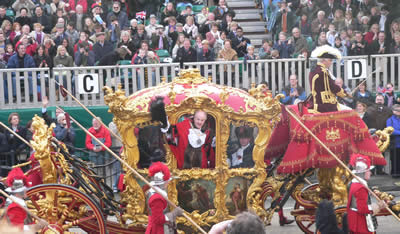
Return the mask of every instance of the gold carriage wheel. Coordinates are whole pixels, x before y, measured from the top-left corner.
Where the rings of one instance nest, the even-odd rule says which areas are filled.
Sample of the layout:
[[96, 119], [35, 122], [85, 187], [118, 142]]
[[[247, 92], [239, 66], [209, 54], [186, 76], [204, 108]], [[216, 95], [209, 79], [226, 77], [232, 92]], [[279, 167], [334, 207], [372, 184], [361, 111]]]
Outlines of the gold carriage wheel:
[[[77, 189], [68, 185], [52, 184], [42, 184], [31, 188], [27, 191], [28, 201], [28, 206], [31, 211], [49, 222], [50, 226], [61, 233], [68, 233], [70, 228], [77, 226], [89, 233], [93, 233], [106, 234], [106, 225], [104, 217], [97, 203], [92, 199]], [[47, 228], [43, 228], [40, 233], [55, 233]]]

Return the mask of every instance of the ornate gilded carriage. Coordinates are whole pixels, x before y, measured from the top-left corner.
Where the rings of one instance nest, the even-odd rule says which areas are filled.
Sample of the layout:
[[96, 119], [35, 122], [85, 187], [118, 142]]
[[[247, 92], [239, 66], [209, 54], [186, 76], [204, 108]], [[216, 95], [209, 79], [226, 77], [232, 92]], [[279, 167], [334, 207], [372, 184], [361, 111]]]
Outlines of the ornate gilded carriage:
[[[122, 90], [113, 91], [106, 87], [107, 94], [105, 100], [114, 116], [113, 120], [116, 124], [124, 141], [123, 159], [142, 174], [147, 176], [147, 169], [139, 169], [138, 165], [141, 156], [138, 141], [138, 137], [134, 130], [158, 124], [151, 121], [151, 116], [149, 112], [149, 104], [156, 97], [164, 97], [165, 108], [171, 124], [176, 124], [182, 116], [193, 114], [196, 110], [202, 110], [208, 113], [215, 123], [215, 131], [216, 142], [215, 151], [216, 159], [215, 168], [195, 168], [182, 170], [177, 168], [177, 162], [168, 145], [165, 145], [166, 155], [166, 162], [174, 176], [179, 177], [169, 184], [167, 197], [177, 204], [185, 208], [189, 207], [185, 203], [195, 203], [193, 196], [208, 196], [212, 203], [204, 208], [191, 204], [190, 216], [200, 225], [206, 228], [212, 224], [232, 217], [236, 213], [229, 211], [227, 204], [233, 191], [240, 191], [245, 203], [244, 207], [252, 209], [262, 218], [266, 215], [264, 205], [260, 199], [261, 185], [266, 177], [266, 165], [264, 161], [264, 152], [271, 134], [273, 123], [277, 122], [280, 109], [279, 101], [263, 95], [261, 90], [253, 89], [251, 95], [247, 92], [239, 89], [214, 84], [200, 75], [199, 70], [184, 70], [170, 83], [163, 82], [158, 86], [142, 90], [126, 98]], [[254, 168], [242, 168], [230, 169], [227, 162], [227, 150], [231, 134], [231, 128], [243, 125], [255, 128], [258, 132], [254, 139], [253, 159], [255, 164]], [[137, 181], [129, 170], [126, 170], [125, 181], [126, 189], [121, 195], [121, 201], [127, 205], [126, 213], [122, 217], [124, 222], [133, 221], [132, 225], [145, 225], [147, 221], [145, 194], [141, 187], [141, 182]], [[190, 223], [183, 218], [179, 218], [177, 222], [190, 228]], [[187, 201], [187, 196], [191, 196], [193, 201]], [[256, 95], [265, 99], [255, 98]]]

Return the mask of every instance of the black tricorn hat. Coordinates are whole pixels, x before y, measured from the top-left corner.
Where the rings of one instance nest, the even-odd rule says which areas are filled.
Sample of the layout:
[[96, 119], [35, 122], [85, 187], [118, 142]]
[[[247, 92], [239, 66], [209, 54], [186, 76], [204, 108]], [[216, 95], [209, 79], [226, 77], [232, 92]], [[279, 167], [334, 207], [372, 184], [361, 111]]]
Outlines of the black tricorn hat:
[[238, 139], [239, 138], [252, 138], [253, 136], [253, 128], [252, 128], [248, 126], [240, 126], [235, 129], [235, 133]]

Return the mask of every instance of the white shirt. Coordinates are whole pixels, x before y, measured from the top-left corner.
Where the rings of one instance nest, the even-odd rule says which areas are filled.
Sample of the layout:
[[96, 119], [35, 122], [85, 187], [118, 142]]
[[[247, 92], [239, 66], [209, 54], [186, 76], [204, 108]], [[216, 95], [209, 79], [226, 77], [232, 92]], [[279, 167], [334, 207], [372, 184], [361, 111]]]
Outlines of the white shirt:
[[232, 167], [240, 165], [243, 161], [243, 153], [245, 149], [249, 147], [250, 143], [245, 146], [240, 147], [236, 152], [232, 154], [232, 158], [231, 163], [228, 159], [228, 163], [229, 167]]
[[380, 31], [385, 31], [385, 26], [386, 16], [385, 15], [381, 15], [380, 19], [379, 24]]

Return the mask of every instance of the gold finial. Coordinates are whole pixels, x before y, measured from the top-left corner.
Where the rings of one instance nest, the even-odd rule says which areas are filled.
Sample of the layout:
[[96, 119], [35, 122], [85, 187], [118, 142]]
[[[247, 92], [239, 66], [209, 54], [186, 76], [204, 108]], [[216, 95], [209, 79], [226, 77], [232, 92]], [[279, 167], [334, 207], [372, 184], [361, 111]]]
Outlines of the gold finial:
[[174, 101], [176, 97], [176, 93], [174, 91], [174, 82], [171, 83], [171, 88], [169, 94], [168, 92], [168, 96], [170, 100], [171, 104], [174, 104]]
[[251, 83], [251, 88], [255, 88], [255, 83], [253, 83], [255, 82]]
[[223, 88], [223, 90], [220, 94], [219, 97], [221, 101], [221, 104], [225, 104], [225, 102], [228, 98], [229, 96], [229, 92], [228, 94], [227, 89], [225, 85]]
[[212, 81], [212, 76], [208, 76], [208, 82], [211, 83]]
[[162, 81], [161, 85], [162, 84], [165, 84], [167, 79], [166, 78], [164, 75], [161, 79]]

